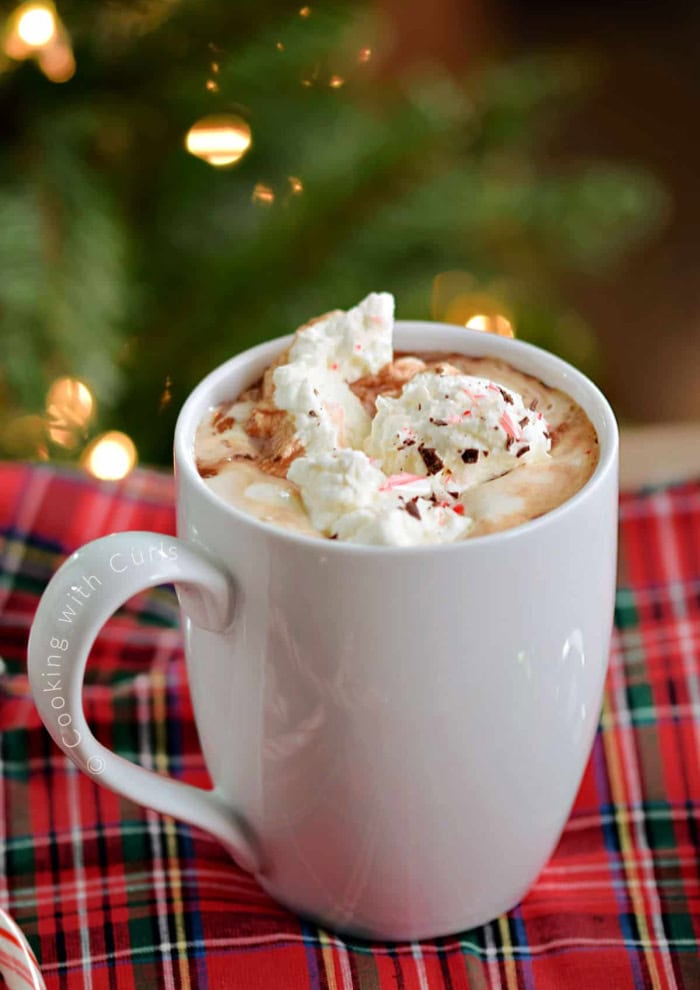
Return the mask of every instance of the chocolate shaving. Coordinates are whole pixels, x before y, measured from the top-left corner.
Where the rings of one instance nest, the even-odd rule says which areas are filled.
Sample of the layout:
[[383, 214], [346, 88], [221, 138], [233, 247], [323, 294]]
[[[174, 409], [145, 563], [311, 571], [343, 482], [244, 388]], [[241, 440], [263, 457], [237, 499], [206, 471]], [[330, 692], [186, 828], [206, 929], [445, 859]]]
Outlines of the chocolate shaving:
[[538, 403], [538, 402], [537, 398], [533, 398], [529, 405], [529, 409], [532, 411], [536, 410]]
[[527, 417], [523, 417], [523, 418], [519, 420], [519, 425], [522, 429], [523, 428], [527, 425], [529, 421]]
[[504, 400], [508, 404], [514, 404], [514, 401], [512, 395], [500, 386], [497, 386]]
[[463, 450], [461, 456], [462, 461], [466, 464], [474, 463], [478, 460], [479, 454], [479, 450], [476, 448], [468, 448]]
[[318, 418], [318, 413], [314, 410], [313, 409], [308, 411], [308, 416]]
[[525, 454], [530, 450], [530, 446], [529, 445], [525, 445], [516, 453], [516, 457], [519, 458]]
[[421, 517], [419, 509], [417, 505], [417, 497], [414, 498], [403, 506], [403, 507], [407, 513], [415, 518], [420, 521]]
[[198, 459], [196, 463], [198, 472], [202, 478], [209, 478], [216, 477], [226, 465], [230, 464], [236, 461], [240, 461], [244, 460], [255, 461], [256, 459], [252, 453], [232, 453], [213, 462], [206, 463]]
[[427, 447], [421, 443], [418, 448], [420, 454], [429, 475], [437, 474], [443, 468], [444, 463], [434, 448]]
[[405, 440], [399, 449], [405, 449], [416, 444], [416, 440], [414, 439], [409, 439], [411, 438]]
[[440, 427], [448, 425], [447, 421], [430, 417], [429, 420], [432, 424]]
[[506, 439], [506, 441], [505, 445], [507, 450], [509, 450], [512, 445], [514, 441], [514, 439], [512, 436], [508, 435]]

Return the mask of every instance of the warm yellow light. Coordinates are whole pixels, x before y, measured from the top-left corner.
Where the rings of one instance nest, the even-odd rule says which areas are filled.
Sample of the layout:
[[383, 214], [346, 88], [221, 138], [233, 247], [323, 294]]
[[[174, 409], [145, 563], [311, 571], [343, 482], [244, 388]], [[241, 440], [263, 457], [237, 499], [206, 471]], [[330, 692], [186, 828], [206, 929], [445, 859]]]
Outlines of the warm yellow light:
[[66, 447], [74, 447], [78, 441], [78, 434], [88, 422], [94, 411], [94, 398], [89, 388], [82, 382], [77, 379], [65, 377], [56, 380], [49, 388], [46, 398], [46, 406], [48, 421], [48, 434], [52, 441]]
[[289, 176], [289, 183], [291, 188], [291, 192], [296, 195], [301, 194], [304, 188], [301, 180], [297, 177], [293, 176]]
[[475, 330], [486, 331], [488, 326], [489, 316], [479, 314], [471, 317], [465, 324], [466, 327]]
[[136, 448], [130, 437], [121, 432], [111, 431], [101, 435], [92, 442], [83, 454], [82, 461], [83, 465], [89, 473], [98, 478], [105, 480], [116, 480], [126, 477], [136, 464], [137, 456]]
[[211, 92], [219, 92], [219, 86], [217, 82], [213, 79], [209, 79], [206, 83], [206, 89]]
[[238, 162], [250, 148], [252, 142], [251, 131], [247, 122], [237, 115], [211, 115], [202, 118], [190, 128], [185, 141], [185, 146], [190, 153], [216, 167], [227, 166]]
[[76, 72], [76, 63], [70, 45], [58, 40], [40, 51], [38, 57], [39, 65], [47, 78], [56, 83], [62, 83], [71, 79]]
[[89, 420], [94, 408], [94, 398], [90, 389], [84, 383], [77, 379], [68, 377], [63, 377], [54, 381], [47, 392], [46, 401], [47, 410], [51, 412], [52, 408], [65, 419], [76, 425], [83, 426]]
[[285, 48], [284, 44], [280, 41], [278, 41], [275, 46], [278, 51], [283, 51], [286, 49]]
[[303, 18], [308, 18], [311, 13], [311, 7], [307, 6], [303, 6], [299, 11], [299, 15]]
[[48, 44], [54, 36], [56, 29], [56, 17], [52, 7], [42, 3], [28, 3], [20, 7], [17, 13], [16, 29], [19, 37], [26, 45], [32, 48], [40, 48]]
[[504, 315], [495, 313], [496, 314], [476, 314], [468, 319], [465, 324], [467, 328], [490, 333], [506, 337], [514, 337], [514, 332], [512, 324]]
[[358, 61], [361, 63], [365, 63], [369, 62], [372, 56], [372, 51], [370, 47], [366, 47], [361, 49], [358, 53]]
[[272, 188], [262, 183], [257, 183], [254, 188], [251, 198], [253, 203], [271, 204], [275, 198], [275, 194]]
[[343, 86], [345, 81], [344, 78], [338, 75], [333, 75], [329, 80], [329, 86], [332, 88], [339, 88]]

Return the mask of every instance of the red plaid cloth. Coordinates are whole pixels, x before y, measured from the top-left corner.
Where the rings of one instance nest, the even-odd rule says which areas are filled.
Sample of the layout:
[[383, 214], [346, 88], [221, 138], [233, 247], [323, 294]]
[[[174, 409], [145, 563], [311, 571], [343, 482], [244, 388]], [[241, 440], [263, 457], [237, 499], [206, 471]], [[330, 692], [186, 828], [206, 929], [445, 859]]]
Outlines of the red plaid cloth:
[[[525, 900], [514, 911], [481, 928], [431, 942], [379, 944], [343, 939], [297, 918], [271, 900], [207, 835], [134, 805], [96, 786], [61, 754], [42, 727], [30, 697], [25, 670], [26, 641], [39, 595], [63, 557], [82, 543], [118, 529], [174, 530], [171, 479], [140, 470], [116, 486], [52, 467], [0, 466], [0, 652], [6, 664], [0, 713], [2, 775], [0, 905], [8, 907], [27, 934], [40, 961], [49, 989], [190, 988], [194, 990], [482, 990], [700, 988], [698, 845], [700, 675], [700, 483], [623, 498], [616, 631], [601, 724], [577, 801], [556, 853]], [[126, 757], [196, 784], [206, 784], [185, 677], [174, 594], [158, 588], [134, 599], [108, 624], [94, 648], [84, 694], [87, 716], [99, 738]]]

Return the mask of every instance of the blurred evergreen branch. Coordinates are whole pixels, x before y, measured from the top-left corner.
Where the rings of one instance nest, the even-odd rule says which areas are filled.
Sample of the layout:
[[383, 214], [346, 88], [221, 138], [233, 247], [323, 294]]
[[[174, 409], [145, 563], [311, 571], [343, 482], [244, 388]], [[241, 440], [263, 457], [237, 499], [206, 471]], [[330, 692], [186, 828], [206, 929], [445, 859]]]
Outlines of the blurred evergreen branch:
[[[404, 79], [385, 80], [357, 57], [360, 48], [381, 46], [381, 31], [365, 10], [348, 3], [324, 4], [302, 18], [290, 3], [206, 2], [83, 5], [74, 1], [58, 5], [73, 40], [79, 72], [61, 87], [46, 81], [29, 62], [0, 74], [0, 113], [3, 141], [0, 157], [0, 453], [25, 453], [9, 435], [17, 415], [42, 413], [47, 384], [60, 373], [86, 380], [97, 397], [101, 425], [123, 429], [133, 437], [143, 459], [167, 463], [176, 409], [198, 379], [226, 357], [258, 341], [290, 331], [314, 313], [352, 304], [373, 288], [394, 291], [400, 317], [430, 318], [432, 281], [443, 270], [465, 271], [478, 291], [492, 294], [512, 314], [519, 333], [595, 371], [595, 340], [557, 296], [556, 273], [610, 268], [622, 253], [657, 228], [666, 200], [654, 179], [638, 170], [590, 162], [562, 169], [546, 163], [546, 138], [571, 101], [581, 97], [594, 70], [572, 58], [545, 57], [509, 62], [461, 83], [436, 70]], [[209, 113], [237, 113], [250, 123], [254, 145], [236, 167], [218, 170], [184, 152], [183, 138], [194, 121]], [[274, 202], [255, 202], [251, 192], [260, 181], [274, 192]], [[165, 376], [172, 378], [172, 403], [159, 413]], [[294, 192], [290, 177], [300, 180], [304, 191]]]

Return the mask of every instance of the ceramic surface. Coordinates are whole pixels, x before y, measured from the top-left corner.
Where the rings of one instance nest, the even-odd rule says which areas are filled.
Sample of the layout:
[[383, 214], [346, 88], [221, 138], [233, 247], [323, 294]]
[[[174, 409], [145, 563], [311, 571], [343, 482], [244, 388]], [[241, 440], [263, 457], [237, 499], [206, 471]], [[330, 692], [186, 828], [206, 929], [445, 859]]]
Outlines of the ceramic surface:
[[[607, 664], [615, 585], [617, 509], [617, 430], [612, 411], [596, 387], [566, 363], [528, 344], [436, 324], [399, 322], [394, 336], [399, 350], [440, 350], [499, 356], [569, 394], [585, 409], [599, 432], [601, 462], [586, 487], [557, 509], [522, 526], [449, 546], [406, 548], [363, 547], [315, 539], [265, 525], [224, 503], [198, 478], [191, 444], [196, 424], [209, 406], [231, 397], [256, 378], [287, 339], [267, 343], [233, 359], [208, 376], [192, 394], [180, 414], [175, 439], [179, 540], [151, 534], [118, 534], [88, 545], [64, 563], [44, 594], [31, 635], [29, 664], [35, 700], [51, 734], [78, 765], [106, 785], [135, 800], [208, 829], [279, 901], [334, 928], [372, 938], [430, 938], [490, 921], [519, 901], [553, 851], [573, 802], [595, 733]], [[157, 776], [110, 753], [91, 736], [80, 706], [82, 675], [91, 643], [107, 616], [135, 590], [175, 580], [181, 599], [188, 671], [202, 747], [216, 790], [208, 793]], [[66, 603], [71, 603], [71, 624], [60, 621]]]

